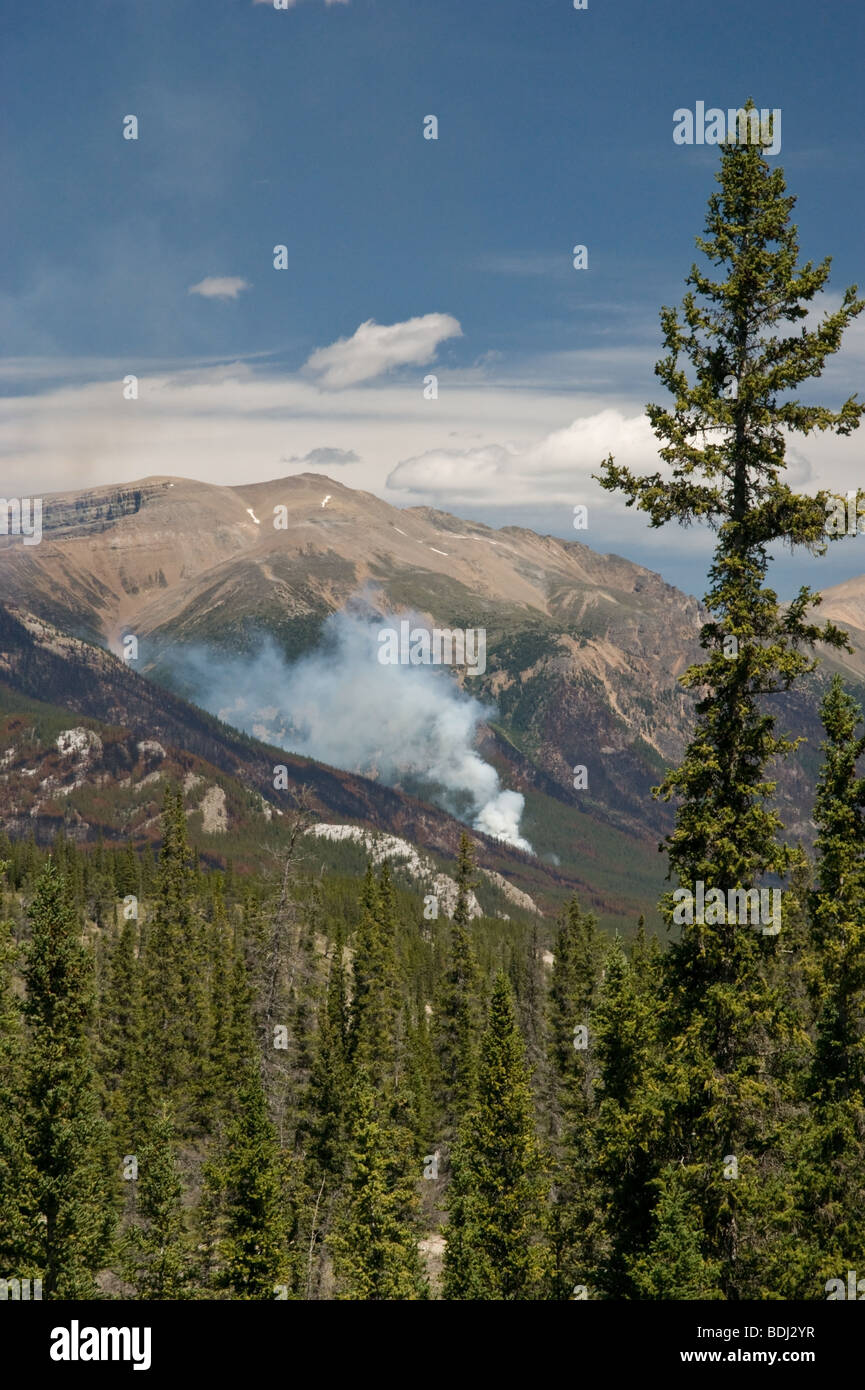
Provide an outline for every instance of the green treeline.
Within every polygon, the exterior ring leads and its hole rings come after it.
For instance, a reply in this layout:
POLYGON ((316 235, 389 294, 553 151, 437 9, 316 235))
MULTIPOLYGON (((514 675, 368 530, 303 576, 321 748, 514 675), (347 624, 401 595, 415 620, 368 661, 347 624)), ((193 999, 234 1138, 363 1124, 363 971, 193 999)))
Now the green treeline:
POLYGON ((308 879, 288 861, 276 883, 200 872, 187 847, 181 797, 169 791, 158 865, 118 849, 85 852, 60 840, 50 854, 5 841, 0 964, 0 1277, 43 1280, 43 1297, 298 1299, 824 1298, 824 1283, 864 1264, 865 970, 865 784, 854 771, 863 743, 858 708, 836 680, 825 701, 826 755, 818 793, 819 855, 813 876, 804 858, 786 895, 784 931, 775 939, 742 927, 761 955, 753 974, 767 992, 762 1017, 749 1020, 763 1044, 726 1076, 696 1051, 692 1033, 715 1026, 722 993, 709 1016, 681 1016, 681 956, 638 928, 628 944, 606 938, 574 900, 556 925, 550 959, 537 932, 498 922, 497 947, 477 953, 468 905, 473 870, 470 841, 463 838, 453 914, 426 921, 423 897, 395 891, 386 864, 360 881, 308 879), (702 1118, 732 1105, 742 1091, 738 1132, 702 1118), (735 1226, 735 1247, 724 1246, 726 1223, 735 1226))

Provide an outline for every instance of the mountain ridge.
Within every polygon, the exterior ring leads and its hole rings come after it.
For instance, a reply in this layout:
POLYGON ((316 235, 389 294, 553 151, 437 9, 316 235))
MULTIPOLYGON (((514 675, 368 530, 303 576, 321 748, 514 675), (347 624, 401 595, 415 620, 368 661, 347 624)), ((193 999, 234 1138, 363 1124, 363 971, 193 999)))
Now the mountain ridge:
MULTIPOLYGON (((117 651, 124 635, 135 634, 141 650, 138 669, 164 690, 212 709, 209 690, 179 688, 176 655, 191 646, 245 661, 271 640, 289 668, 319 648, 326 623, 360 595, 377 615, 412 614, 433 625, 486 630, 487 670, 475 676, 453 669, 453 681, 490 708, 478 731, 477 751, 499 774, 501 784, 525 797, 524 833, 540 853, 610 903, 622 885, 621 901, 636 901, 637 874, 644 897, 661 881, 655 847, 672 822, 670 806, 651 800, 650 789, 682 754, 691 726, 693 699, 677 682, 684 668, 702 657, 698 638, 705 613, 698 601, 644 567, 615 554, 600 555, 580 540, 563 539, 511 525, 497 529, 429 507, 401 508, 315 472, 226 487, 157 474, 123 486, 53 494, 44 499, 45 531, 39 546, 24 547, 12 536, 0 543, 0 579, 7 602, 66 633, 117 651)), ((792 837, 808 841, 813 831, 805 790, 821 736, 816 710, 821 676, 809 691, 773 705, 809 741, 796 763, 779 770, 779 801, 792 837)), ((822 611, 826 616, 860 617, 852 656, 829 654, 825 669, 843 668, 855 681, 865 681, 865 578, 827 591, 822 611)))

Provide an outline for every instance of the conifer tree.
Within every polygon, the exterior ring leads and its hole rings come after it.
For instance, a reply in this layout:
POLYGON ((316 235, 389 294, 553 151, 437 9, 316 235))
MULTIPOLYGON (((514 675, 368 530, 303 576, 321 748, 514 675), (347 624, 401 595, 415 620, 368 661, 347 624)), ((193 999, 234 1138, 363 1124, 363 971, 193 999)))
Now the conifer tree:
POLYGON ((261 1003, 261 1025, 264 1037, 268 1039, 274 1026, 284 1022, 288 1011, 292 975, 298 966, 297 955, 300 933, 300 905, 298 899, 298 876, 300 841, 310 818, 302 796, 301 803, 291 815, 286 831, 286 843, 281 862, 278 896, 269 913, 269 920, 259 943, 263 950, 257 959, 253 976, 261 1003))
POLYGON ((553 1160, 551 1204, 548 1231, 552 1254, 551 1293, 554 1298, 570 1299, 575 1283, 589 1283, 589 1270, 596 1264, 597 1210, 598 1196, 594 1184, 595 1058, 592 1017, 601 977, 602 944, 593 915, 582 911, 576 898, 569 902, 559 922, 550 988, 547 1031, 550 1081, 546 1096, 546 1128, 553 1160))
POLYGON ((720 1266, 704 1256, 704 1235, 698 1212, 689 1201, 687 1186, 674 1169, 668 1169, 655 1183, 659 1196, 653 1210, 653 1234, 644 1251, 639 1253, 630 1269, 629 1281, 634 1291, 632 1297, 642 1300, 684 1301, 720 1299, 720 1266))
POLYGON ((603 985, 593 1021, 593 1042, 597 1063, 596 1091, 599 1102, 595 1131, 595 1169, 597 1180, 598 1217, 605 1233, 598 1277, 605 1296, 616 1298, 640 1297, 634 1277, 635 1263, 652 1241, 653 1183, 657 1173, 659 1105, 653 1055, 659 1001, 642 995, 620 942, 616 940, 605 962, 603 985))
POLYGON ((486 1030, 481 1041, 476 1102, 462 1126, 453 1158, 453 1174, 447 1200, 449 1213, 444 1264, 444 1296, 449 1299, 509 1300, 540 1298, 546 1271, 546 1252, 541 1239, 545 1213, 546 1181, 543 1159, 535 1131, 534 1106, 525 1058, 525 1044, 517 1026, 510 985, 501 973, 494 984, 486 1030))
POLYGON ((416 1018, 412 1018, 406 1005, 405 1014, 406 1055, 405 1068, 405 1079, 409 1109, 409 1126, 414 1137, 417 1154, 422 1155, 435 1148, 437 1140, 436 1117, 434 1098, 435 1062, 430 1032, 425 1013, 422 1009, 416 1018))
MULTIPOLYGON (((838 411, 803 403, 790 395, 839 349, 845 328, 865 306, 853 286, 815 328, 791 332, 828 279, 829 261, 799 266, 797 234, 781 168, 770 169, 759 142, 725 145, 699 248, 727 277, 715 279, 694 265, 681 311, 666 307, 660 314, 667 351, 655 370, 674 398, 672 407, 647 407, 667 471, 640 478, 608 457, 600 481, 646 512, 652 524, 705 522, 718 533, 701 641, 708 658, 686 670, 681 683, 698 692, 696 728, 681 765, 666 775, 659 794, 678 799, 675 827, 666 842, 671 872, 686 892, 720 890, 726 909, 706 911, 703 921, 686 922, 667 956, 669 1161, 683 1168, 687 1206, 700 1214, 706 1260, 719 1262, 724 1296, 741 1297, 755 1293, 753 1256, 772 1242, 743 1185, 724 1181, 724 1156, 735 1155, 769 1167, 783 1105, 777 1079, 761 1059, 787 1045, 787 1019, 772 977, 779 939, 736 921, 727 894, 755 889, 771 875, 786 876, 795 855, 782 839, 767 766, 793 749, 796 741, 779 732, 766 699, 790 689, 813 665, 813 644, 844 645, 844 636, 831 622, 821 627, 808 614, 815 597, 806 586, 782 609, 767 580, 770 546, 777 541, 818 549, 824 543, 828 497, 797 495, 784 480, 786 433, 819 430, 846 435, 858 426, 864 407, 851 396, 838 411)), ((669 923, 674 920, 670 893, 661 906, 669 923)))
POLYGON ((363 888, 361 919, 358 927, 353 970, 354 984, 352 1001, 350 1047, 354 1064, 365 1069, 375 1087, 393 1085, 396 1071, 395 1042, 394 1037, 397 1007, 396 926, 396 903, 389 867, 384 863, 377 884, 369 864, 363 888))
POLYGON ((637 931, 631 941, 628 956, 635 985, 639 992, 652 996, 657 990, 660 980, 661 951, 657 937, 646 932, 644 915, 640 914, 637 931))
POLYGON ((293 1202, 298 1215, 298 1250, 293 1259, 294 1288, 302 1290, 307 1298, 312 1297, 325 1272, 324 1244, 331 1228, 334 1205, 342 1184, 348 1158, 350 1069, 348 1053, 349 1025, 342 925, 338 922, 335 933, 325 999, 319 1013, 314 1055, 295 1141, 305 1160, 294 1169, 293 1202))
POLYGON ((107 944, 107 958, 99 1009, 99 1067, 105 1098, 106 1114, 119 1147, 132 1141, 130 1108, 134 1103, 132 1084, 136 1049, 140 1047, 142 1022, 139 966, 137 958, 138 926, 134 917, 128 916, 109 933, 107 944))
POLYGON ((256 1029, 259 1035, 263 1062, 263 1081, 270 1114, 282 1142, 286 1142, 308 1073, 310 1060, 306 1046, 311 998, 316 988, 314 903, 312 912, 306 910, 300 876, 301 838, 310 818, 303 793, 285 828, 286 840, 280 855, 279 892, 266 908, 267 924, 261 932, 257 913, 253 913, 245 946, 250 954, 256 1029))
POLYGON ((182 1185, 174 1150, 174 1130, 168 1106, 164 1105, 160 1114, 152 1120, 136 1155, 138 1163, 136 1219, 127 1237, 124 1258, 125 1273, 138 1299, 171 1301, 189 1297, 191 1292, 192 1263, 182 1204, 182 1185))
POLYGON ((100 1159, 104 1137, 88 1034, 93 1008, 92 959, 81 938, 81 929, 66 882, 56 866, 50 861, 40 875, 30 913, 32 936, 25 969, 28 1033, 26 1095, 27 1148, 35 1173, 31 1238, 33 1260, 42 1272, 44 1297, 55 1299, 87 1298, 93 1295, 95 1274, 102 1267, 110 1245, 114 1216, 100 1159))
MULTIPOLYGON (((20 1007, 13 988, 14 970, 18 952, 11 935, 10 924, 0 918, 0 1268, 20 1278, 38 1277, 42 1271, 33 1263, 34 1252, 30 1243, 30 1221, 34 1209, 36 1177, 27 1147, 27 1135, 23 1120, 24 1108, 24 1042, 20 1007)), ((0 876, 9 865, 0 861, 0 876)))
POLYGON ((215 1282, 238 1301, 275 1299, 279 1285, 289 1283, 288 1243, 290 1222, 287 1206, 287 1172, 270 1119, 257 1058, 250 1057, 237 1086, 238 1109, 227 1125, 225 1139, 218 1157, 205 1166, 207 1197, 205 1204, 211 1242, 215 1248, 215 1282))
POLYGON ((344 1197, 329 1243, 332 1250, 339 1298, 355 1300, 414 1300, 429 1297, 418 1250, 419 1204, 416 1172, 412 1150, 406 1132, 382 1114, 379 1100, 364 1070, 358 1070, 353 1088, 349 1168, 344 1197))
POLYGON ((526 1042, 526 1055, 536 1089, 543 1090, 548 1087, 545 1018, 547 1002, 546 984, 539 919, 535 917, 528 936, 510 942, 507 971, 512 987, 521 1031, 526 1042))
POLYGON ((206 1048, 206 981, 199 920, 194 908, 194 871, 188 842, 182 790, 169 787, 166 791, 156 897, 152 920, 148 921, 142 937, 142 1032, 137 1061, 138 1087, 136 1122, 145 1122, 148 1116, 157 1113, 163 1096, 180 1096, 184 1103, 177 1109, 178 1123, 184 1130, 194 1117, 195 1080, 206 1048))
POLYGON ((472 1104, 475 1088, 478 1042, 480 1027, 480 976, 469 932, 470 915, 469 897, 472 887, 473 856, 471 839, 463 832, 460 842, 456 879, 458 895, 451 921, 450 939, 444 974, 434 1007, 432 1037, 437 1060, 440 1104, 443 1115, 443 1137, 448 1142, 456 1135, 459 1125, 472 1104))
POLYGON ((316 1186, 323 1177, 331 1190, 337 1186, 344 1170, 346 1158, 349 1075, 348 1060, 349 1028, 342 929, 338 928, 335 936, 324 1008, 320 1012, 316 1052, 305 1102, 304 1133, 311 1186, 316 1186))
POLYGON ((580 1027, 587 1027, 595 1004, 600 983, 603 946, 594 916, 581 910, 577 898, 572 898, 561 918, 555 944, 548 1010, 548 1044, 554 1087, 551 1108, 555 1136, 561 1131, 567 1112, 575 1107, 583 1113, 591 1104, 591 1073, 588 1069, 588 1049, 574 1047, 575 1034, 580 1027))
POLYGON ((209 1132, 221 1135, 227 1117, 235 1113, 238 1105, 236 1090, 238 1077, 242 1076, 249 1057, 255 1050, 252 1017, 252 992, 247 969, 233 930, 226 918, 221 896, 217 899, 209 936, 213 957, 208 1015, 206 1057, 200 1084, 200 1103, 203 1122, 209 1132))
POLYGON ((115 856, 115 869, 114 873, 115 895, 121 898, 125 898, 131 895, 139 898, 142 896, 140 867, 135 852, 134 846, 131 841, 127 841, 120 856, 115 856))
POLYGON ((108 853, 100 836, 91 853, 84 858, 82 867, 85 887, 85 899, 88 917, 92 919, 101 930, 113 924, 114 912, 114 891, 113 874, 110 867, 108 853))

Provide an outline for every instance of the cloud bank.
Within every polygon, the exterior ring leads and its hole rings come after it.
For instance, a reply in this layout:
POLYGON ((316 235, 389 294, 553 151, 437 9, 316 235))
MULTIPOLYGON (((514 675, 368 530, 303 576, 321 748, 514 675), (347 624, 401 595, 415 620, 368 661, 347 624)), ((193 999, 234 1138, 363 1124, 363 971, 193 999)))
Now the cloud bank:
POLYGON ((400 462, 387 478, 388 487, 429 499, 452 498, 462 500, 493 499, 499 496, 511 503, 553 499, 586 481, 610 452, 618 461, 640 471, 659 466, 656 443, 646 416, 625 417, 616 409, 605 409, 556 430, 530 445, 488 444, 466 449, 436 448, 400 462))

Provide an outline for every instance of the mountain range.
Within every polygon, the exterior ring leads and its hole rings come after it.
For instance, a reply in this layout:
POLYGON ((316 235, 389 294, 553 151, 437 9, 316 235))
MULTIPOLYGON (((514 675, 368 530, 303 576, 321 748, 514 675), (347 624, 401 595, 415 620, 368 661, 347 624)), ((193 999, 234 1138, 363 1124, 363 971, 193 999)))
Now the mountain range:
MULTIPOLYGON (((16 536, 0 540, 1 819, 6 828, 77 826, 76 834, 150 834, 157 812, 145 790, 170 773, 186 780, 201 833, 210 844, 229 823, 251 834, 255 817, 273 826, 292 789, 305 784, 318 821, 347 821, 396 835, 449 859, 467 812, 431 771, 427 782, 416 765, 390 772, 371 758, 296 756, 279 746, 286 716, 240 721, 223 709, 225 685, 266 648, 283 664, 288 692, 295 672, 321 652, 335 614, 360 606, 366 618, 409 614, 429 625, 486 631, 486 670, 474 676, 456 668, 449 678, 484 708, 475 728, 475 752, 504 788, 525 798, 520 827, 531 855, 475 831, 489 865, 549 907, 574 888, 609 923, 627 927, 656 897, 665 869, 658 845, 672 812, 649 791, 682 752, 692 720, 692 702, 677 678, 700 654, 701 604, 644 567, 585 545, 512 526, 496 529, 426 507, 399 508, 319 474, 306 473, 265 483, 227 488, 180 478, 150 477, 136 484, 49 495, 43 499, 43 540, 26 548, 16 536), (55 741, 89 720, 101 751, 83 735, 63 753, 55 741), (20 732, 41 721, 52 735, 28 747, 20 732), (273 786, 276 765, 286 768, 282 788, 273 786), (205 652, 209 667, 187 660, 205 652)), ((818 698, 827 671, 841 664, 854 687, 865 680, 865 576, 826 591, 821 612, 849 629, 854 652, 828 658, 799 694, 777 701, 786 722, 808 740, 795 761, 779 771, 779 804, 792 836, 810 840, 810 792, 819 756, 818 698)), ((335 654, 327 678, 343 691, 361 750, 374 744, 387 720, 381 708, 363 709, 356 674, 335 654)))

